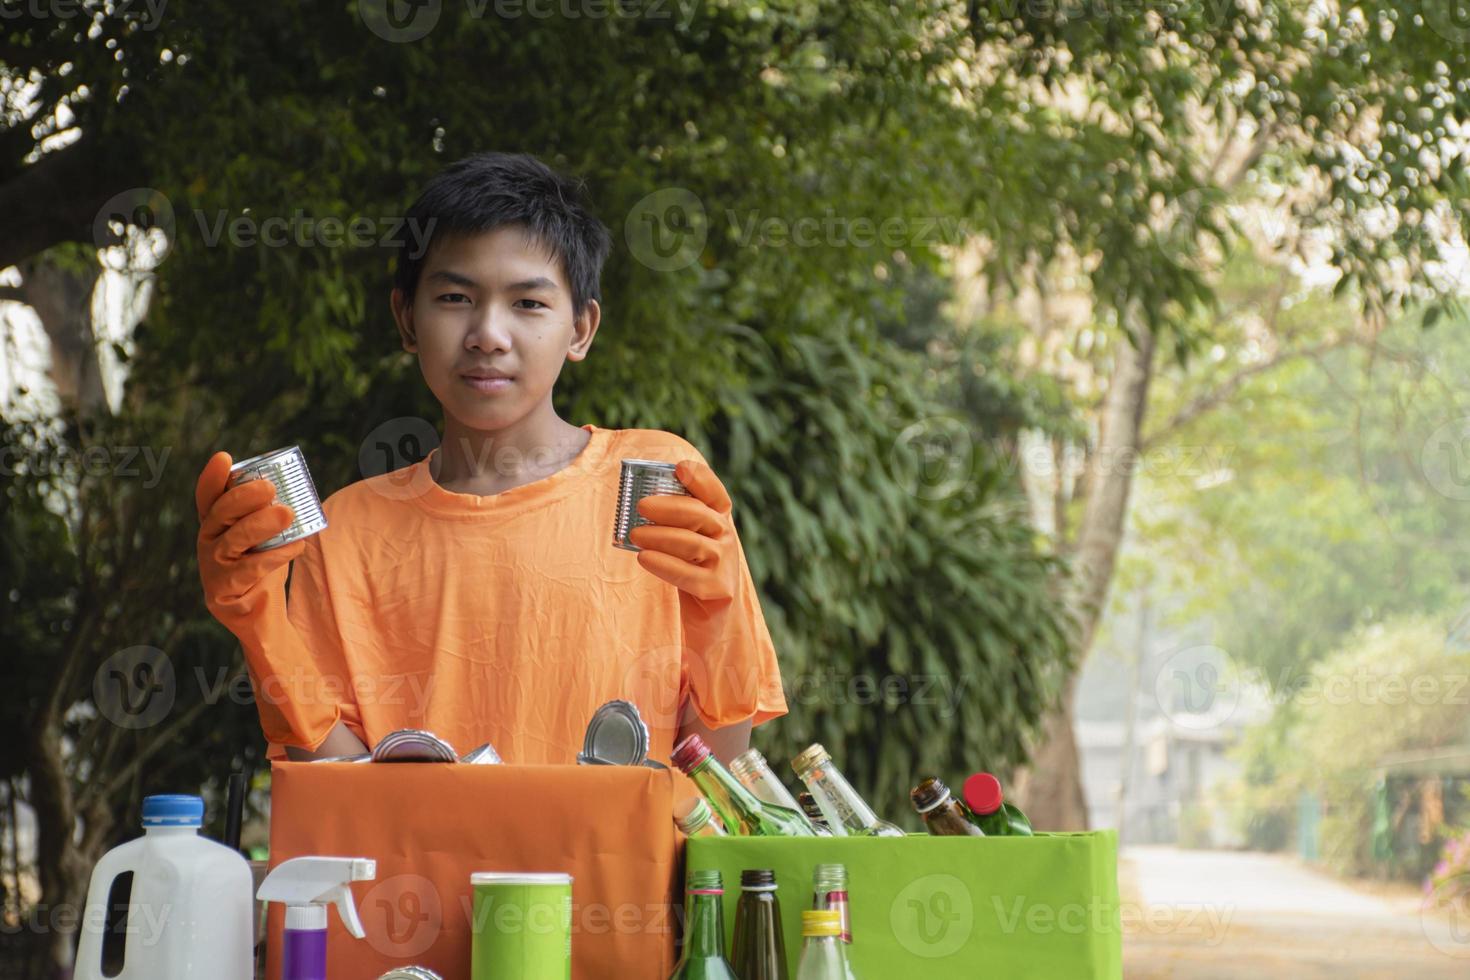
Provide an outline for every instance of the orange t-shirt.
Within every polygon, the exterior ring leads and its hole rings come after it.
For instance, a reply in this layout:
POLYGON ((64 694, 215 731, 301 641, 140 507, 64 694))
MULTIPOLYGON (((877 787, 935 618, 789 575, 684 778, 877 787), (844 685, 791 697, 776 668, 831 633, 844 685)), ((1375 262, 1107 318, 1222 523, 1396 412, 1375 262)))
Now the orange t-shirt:
MULTIPOLYGON (((287 612, 313 661, 301 673, 319 678, 319 691, 302 694, 330 701, 344 723, 369 747, 397 728, 424 728, 446 739, 461 754, 489 741, 508 764, 572 764, 596 706, 617 697, 636 703, 650 730, 650 755, 667 763, 685 699, 712 728, 752 719, 756 725, 787 712, 777 659, 742 551, 742 590, 731 611, 729 645, 738 662, 708 670, 684 645, 678 590, 638 565, 636 554, 611 543, 622 458, 676 461, 703 456, 678 435, 658 430, 610 430, 587 424, 590 441, 566 467, 544 478, 491 495, 462 494, 440 487, 430 472, 433 455, 411 466, 352 484, 323 502, 328 528, 309 539, 293 566, 287 612)), ((285 755, 281 745, 270 745, 271 757, 285 755)))

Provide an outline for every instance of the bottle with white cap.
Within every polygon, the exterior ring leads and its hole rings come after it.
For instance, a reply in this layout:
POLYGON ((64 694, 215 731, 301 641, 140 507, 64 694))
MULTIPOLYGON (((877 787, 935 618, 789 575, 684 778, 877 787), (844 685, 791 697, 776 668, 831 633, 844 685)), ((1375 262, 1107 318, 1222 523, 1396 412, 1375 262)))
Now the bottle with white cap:
POLYGON ((276 901, 287 905, 283 939, 281 980, 326 980, 326 946, 328 922, 327 905, 335 905, 344 925, 355 939, 365 938, 365 932, 357 913, 350 888, 351 882, 375 879, 376 863, 373 859, 354 857, 308 856, 286 860, 270 871, 257 891, 257 898, 265 902, 276 901))
POLYGON ((215 980, 250 980, 253 970, 254 925, 250 866, 237 851, 199 835, 205 809, 201 797, 188 795, 158 795, 145 798, 142 813, 144 836, 111 849, 94 866, 83 916, 74 980, 188 980, 205 976, 215 980), (132 873, 132 885, 127 899, 128 927, 124 934, 124 960, 121 972, 109 975, 103 973, 102 948, 110 897, 118 875, 132 873))

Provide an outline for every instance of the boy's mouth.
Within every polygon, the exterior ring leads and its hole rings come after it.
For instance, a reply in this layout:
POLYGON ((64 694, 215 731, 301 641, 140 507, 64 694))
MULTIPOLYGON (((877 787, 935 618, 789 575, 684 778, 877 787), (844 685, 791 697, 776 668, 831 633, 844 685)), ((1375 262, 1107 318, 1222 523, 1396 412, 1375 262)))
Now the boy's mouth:
POLYGON ((515 378, 496 372, 461 374, 462 380, 472 388, 483 393, 494 393, 509 387, 515 378))

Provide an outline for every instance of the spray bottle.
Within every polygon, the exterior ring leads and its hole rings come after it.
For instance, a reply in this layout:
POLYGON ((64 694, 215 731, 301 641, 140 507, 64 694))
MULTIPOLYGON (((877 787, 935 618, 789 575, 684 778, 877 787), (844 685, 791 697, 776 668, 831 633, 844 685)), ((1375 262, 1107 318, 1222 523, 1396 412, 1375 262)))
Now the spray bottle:
POLYGON ((376 861, 364 858, 311 856, 289 859, 271 870, 259 887, 257 898, 263 901, 277 901, 286 905, 281 980, 326 980, 327 904, 335 904, 345 927, 356 938, 364 938, 365 932, 357 913, 350 889, 350 882, 375 879, 376 861))

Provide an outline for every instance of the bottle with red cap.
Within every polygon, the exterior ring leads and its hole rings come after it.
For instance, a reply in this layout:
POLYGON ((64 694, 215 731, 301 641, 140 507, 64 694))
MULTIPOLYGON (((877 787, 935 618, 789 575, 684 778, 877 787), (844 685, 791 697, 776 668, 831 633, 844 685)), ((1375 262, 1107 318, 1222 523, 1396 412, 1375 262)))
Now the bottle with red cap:
POLYGON ((976 825, 988 836, 1031 836, 1033 832, 1029 821, 1019 808, 1005 802, 1001 784, 994 775, 986 772, 978 772, 967 778, 963 788, 964 801, 976 825))
POLYGON ((694 783, 713 809, 729 834, 751 836, 815 836, 813 828, 805 816, 783 807, 761 801, 734 777, 712 754, 709 748, 698 735, 690 735, 679 743, 673 751, 672 760, 694 783))

